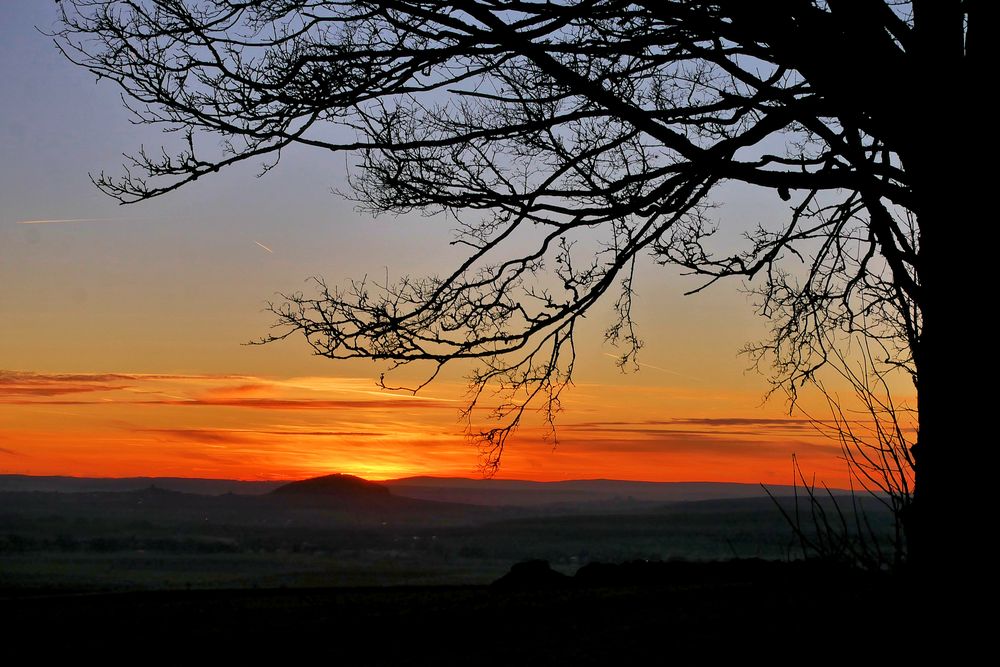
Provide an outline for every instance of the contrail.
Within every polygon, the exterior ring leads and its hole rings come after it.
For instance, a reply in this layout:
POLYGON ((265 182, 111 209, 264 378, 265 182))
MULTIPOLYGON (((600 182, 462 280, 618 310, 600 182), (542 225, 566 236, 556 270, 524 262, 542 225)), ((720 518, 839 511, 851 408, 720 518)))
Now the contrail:
MULTIPOLYGON (((636 364, 641 367, 645 367, 670 374, 687 379, 701 382, 704 380, 668 369, 653 365, 640 362, 636 364)), ((620 359, 619 356, 604 352, 603 355, 616 359, 620 359)))
POLYGON ((19 220, 14 224, 38 224, 61 223, 88 222, 120 221, 124 219, 116 218, 77 218, 75 219, 46 219, 24 220, 19 220))
POLYGON ((255 244, 269 253, 273 254, 273 250, 267 246, 257 241, 254 241, 255 244))

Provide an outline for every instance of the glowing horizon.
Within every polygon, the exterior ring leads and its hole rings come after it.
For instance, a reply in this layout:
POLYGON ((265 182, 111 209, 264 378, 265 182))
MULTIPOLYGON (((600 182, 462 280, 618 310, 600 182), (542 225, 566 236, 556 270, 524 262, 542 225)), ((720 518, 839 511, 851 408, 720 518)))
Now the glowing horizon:
MULTIPOLYGON (((372 219, 329 191, 348 187, 343 157, 292 146, 282 155, 282 164, 257 181, 258 165, 236 165, 161 198, 132 205, 125 217, 115 202, 95 192, 87 173, 120 171, 122 152, 163 141, 158 129, 130 124, 113 84, 93 81, 58 53, 36 27, 50 26, 58 9, 48 3, 0 3, 0 67, 11 104, 0 109, 0 297, 5 319, 0 331, 0 473, 88 476, 163 476, 292 479, 339 471, 377 480, 418 474, 473 477, 479 474, 477 452, 467 441, 457 414, 463 398, 462 368, 451 369, 417 398, 377 391, 374 380, 384 368, 367 361, 334 362, 318 357, 299 339, 261 347, 244 345, 267 334, 273 319, 263 305, 277 293, 309 292, 308 276, 322 276, 332 287, 363 276, 427 276, 449 271, 466 257, 445 215, 403 214, 372 219)), ((613 303, 598 304, 576 328, 574 385, 564 394, 555 449, 538 423, 527 423, 510 439, 498 477, 541 480, 596 478, 657 481, 793 482, 792 453, 816 481, 846 487, 847 473, 838 444, 826 438, 778 399, 761 406, 768 383, 736 353, 745 343, 767 337, 767 326, 735 283, 722 283, 691 297, 682 296, 700 283, 649 262, 636 266, 634 311, 643 345, 638 372, 623 376, 612 360, 621 352, 604 343, 603 332, 613 318, 613 303)), ((718 189, 719 247, 738 243, 742 231, 789 216, 788 205, 769 191, 725 184, 718 189)), ((827 405, 808 396, 803 404, 815 417, 827 414, 827 405)))
MULTIPOLYGON (((100 477, 162 476, 240 479, 298 479, 337 472, 378 480, 412 476, 477 477, 477 454, 457 417, 462 387, 442 384, 424 397, 378 391, 371 379, 318 377, 269 378, 244 375, 117 373, 44 373, 0 371, 0 417, 7 426, 0 454, 0 473, 100 477)), ((529 424, 514 434, 496 478, 544 481, 602 478, 643 481, 723 481, 777 484, 792 484, 791 456, 793 452, 806 470, 819 473, 827 484, 844 487, 848 482, 838 446, 818 432, 809 419, 788 417, 777 410, 745 409, 747 395, 674 388, 587 384, 575 387, 558 422, 558 444, 554 447, 539 424, 529 424), (666 400, 682 409, 666 413, 659 407, 666 400), (594 407, 597 396, 603 396, 600 409, 594 407)))

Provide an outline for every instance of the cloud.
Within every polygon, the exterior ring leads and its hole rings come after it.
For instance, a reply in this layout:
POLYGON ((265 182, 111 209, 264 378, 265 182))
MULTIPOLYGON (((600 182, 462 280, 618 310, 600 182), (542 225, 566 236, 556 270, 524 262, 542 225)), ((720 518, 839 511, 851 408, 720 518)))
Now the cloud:
POLYGON ((620 427, 635 426, 641 427, 652 426, 699 425, 724 427, 729 426, 769 426, 773 425, 794 427, 801 426, 811 426, 813 422, 809 419, 783 418, 740 418, 736 417, 714 418, 697 418, 682 417, 662 420, 623 421, 599 421, 581 422, 574 425, 589 427, 622 426, 620 427))
POLYGON ((64 384, 59 386, 28 386, 6 385, 0 386, 0 396, 33 396, 44 397, 78 393, 101 392, 118 390, 127 388, 127 386, 109 386, 75 385, 64 384))
POLYGON ((837 448, 820 438, 813 422, 808 419, 789 418, 699 417, 677 417, 676 419, 591 421, 558 426, 559 445, 584 450, 626 454, 658 453, 701 455, 707 457, 786 457, 793 452, 804 454, 811 452, 828 455, 837 448))
MULTIPOLYGON (((648 368, 665 373, 686 379, 693 380, 697 382, 704 382, 703 379, 681 373, 673 370, 642 362, 630 361, 625 365, 628 366, 634 363, 634 364, 640 367, 648 368)), ((622 358, 621 356, 605 352, 604 356, 610 357, 620 362, 622 358)))
MULTIPOLYGON (((652 435, 663 434, 675 434, 715 436, 787 436, 791 435, 802 436, 817 434, 824 426, 836 426, 831 422, 815 422, 809 419, 791 418, 745 418, 741 417, 699 418, 680 417, 662 420, 619 421, 597 421, 579 422, 560 426, 560 430, 605 433, 623 433, 652 435)), ((862 420, 852 422, 862 426, 871 423, 862 420)))
POLYGON ((107 399, 90 401, 80 400, 50 400, 42 401, 23 398, 12 398, 1 402, 8 405, 114 406, 119 405, 148 406, 202 407, 226 407, 265 410, 294 411, 395 409, 442 409, 455 410, 454 404, 446 401, 411 401, 404 399, 358 400, 288 399, 261 398, 257 399, 224 399, 206 398, 145 400, 123 399, 107 399))
POLYGON ((611 453, 641 454, 645 453, 694 454, 706 456, 741 457, 788 457, 793 451, 802 454, 809 452, 828 454, 832 451, 830 446, 801 440, 787 440, 730 438, 682 433, 678 434, 662 433, 655 437, 598 439, 594 438, 560 438, 558 448, 611 453))
MULTIPOLYGON (((0 371, 0 418, 15 417, 5 435, 17 434, 17 440, 3 439, 0 454, 8 468, 22 462, 45 461, 46 470, 130 474, 155 469, 161 473, 236 476, 307 476, 325 470, 341 470, 383 478, 411 474, 473 474, 476 460, 475 449, 468 446, 455 410, 461 402, 378 391, 368 378, 305 377, 275 378, 247 375, 217 375, 0 371), (38 415, 59 410, 62 404, 66 416, 38 415)), ((808 419, 779 418, 780 412, 758 417, 735 406, 728 417, 713 404, 712 418, 700 416, 695 405, 675 418, 666 418, 661 402, 630 401, 619 411, 605 399, 611 390, 597 385, 586 412, 568 413, 581 421, 564 420, 558 427, 559 442, 555 452, 534 423, 523 426, 506 455, 509 465, 529 476, 592 476, 596 470, 637 479, 650 473, 652 464, 666 466, 660 477, 682 478, 771 479, 793 451, 815 461, 839 462, 840 447, 819 437, 808 419)))
POLYGON ((270 435, 317 437, 381 437, 389 434, 387 433, 378 432, 372 431, 367 432, 351 431, 308 431, 268 430, 266 431, 255 431, 258 433, 270 435))
POLYGON ((682 424, 698 424, 720 426, 774 425, 779 425, 783 426, 792 425, 802 425, 811 426, 813 421, 808 419, 784 418, 737 418, 730 417, 726 418, 677 418, 661 422, 665 424, 673 423, 682 424))
POLYGON ((275 387, 273 383, 255 382, 251 382, 238 385, 228 385, 221 387, 211 387, 205 390, 205 395, 220 396, 239 396, 253 394, 261 394, 273 391, 275 387))
POLYGON ((370 391, 358 391, 359 381, 329 379, 323 384, 285 380, 272 381, 251 376, 231 375, 186 375, 106 373, 102 374, 38 373, 15 371, 0 371, 0 403, 11 405, 123 405, 201 407, 228 407, 265 410, 401 409, 406 408, 435 409, 455 409, 452 401, 370 391), (89 399, 72 395, 101 393, 109 395, 89 399))
POLYGON ((322 410, 345 409, 379 409, 402 408, 439 409, 443 408, 454 409, 454 404, 449 402, 428 400, 412 401, 405 398, 395 398, 364 400, 290 399, 266 398, 221 398, 204 397, 195 399, 173 400, 135 401, 136 404, 156 404, 191 407, 198 406, 230 407, 272 410, 322 410))
POLYGON ((48 224, 75 223, 86 222, 132 222, 146 220, 142 218, 65 218, 63 219, 38 219, 18 220, 15 224, 27 225, 48 224))
POLYGON ((179 428, 175 429, 141 429, 136 432, 153 434, 180 441, 219 444, 247 444, 256 443, 268 436, 286 436, 294 438, 333 437, 380 437, 388 434, 380 432, 369 432, 322 430, 305 431, 285 430, 225 429, 179 428))
POLYGON ((58 386, 65 383, 76 384, 82 383, 99 385, 103 383, 114 382, 170 381, 191 381, 256 380, 250 376, 234 375, 156 374, 126 373, 41 373, 37 372, 4 370, 0 369, 0 389, 6 385, 17 385, 58 386))
POLYGON ((138 432, 160 435, 173 440, 220 444, 242 444, 255 440, 248 437, 252 432, 214 429, 142 429, 138 432))
POLYGON ((127 376, 112 374, 39 374, 9 371, 0 371, 0 396, 36 396, 40 397, 59 396, 68 394, 111 391, 125 389, 128 385, 119 383, 129 379, 127 376))

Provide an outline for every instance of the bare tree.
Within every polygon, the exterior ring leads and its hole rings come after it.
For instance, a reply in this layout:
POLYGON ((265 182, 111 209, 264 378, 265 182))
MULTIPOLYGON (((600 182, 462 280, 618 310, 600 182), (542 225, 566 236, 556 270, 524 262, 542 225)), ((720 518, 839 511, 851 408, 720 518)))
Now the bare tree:
POLYGON ((811 413, 798 406, 820 433, 838 443, 849 474, 850 494, 846 498, 806 475, 793 456, 795 492, 791 508, 787 507, 789 500, 775 497, 765 488, 794 531, 804 555, 872 570, 901 570, 907 563, 906 517, 911 508, 914 470, 911 448, 917 428, 917 410, 894 398, 890 387, 891 375, 878 360, 886 355, 873 353, 878 343, 866 338, 853 341, 861 348, 849 357, 840 347, 831 345, 833 359, 829 365, 846 385, 849 393, 846 397, 817 378, 814 383, 826 400, 827 414, 811 413))
POLYGON ((970 407, 951 388, 966 383, 972 371, 949 358, 966 337, 957 324, 965 314, 953 296, 978 286, 987 254, 971 237, 985 187, 974 161, 974 112, 985 107, 986 62, 983 32, 989 3, 975 0, 775 0, 771 2, 568 0, 560 3, 487 0, 361 2, 346 0, 65 0, 55 39, 69 59, 120 85, 137 122, 163 125, 183 138, 175 152, 139 150, 120 179, 98 175, 96 185, 125 203, 156 197, 240 161, 257 160, 269 171, 293 143, 355 154, 350 195, 371 212, 441 211, 455 216, 456 243, 468 247, 468 258, 448 274, 379 285, 365 281, 291 296, 274 307, 284 337, 299 332, 324 357, 431 363, 428 382, 446 362, 476 359, 471 410, 490 386, 501 390, 496 426, 481 433, 487 465, 495 467, 526 406, 539 401, 551 418, 573 373, 573 331, 579 318, 610 292, 618 315, 607 337, 622 346, 621 364, 632 363, 641 344, 631 321, 633 268, 641 258, 678 265, 713 282, 737 275, 762 286, 761 313, 775 322, 773 337, 756 349, 791 395, 829 361, 831 333, 860 334, 887 342, 885 363, 911 371, 919 395, 919 445, 913 448, 917 488, 907 520, 911 554, 929 564, 947 559, 950 505, 961 489, 966 446, 978 436, 974 424, 952 418, 970 407), (711 192, 724 180, 769 189, 791 207, 788 220, 755 230, 737 254, 712 249, 711 192))

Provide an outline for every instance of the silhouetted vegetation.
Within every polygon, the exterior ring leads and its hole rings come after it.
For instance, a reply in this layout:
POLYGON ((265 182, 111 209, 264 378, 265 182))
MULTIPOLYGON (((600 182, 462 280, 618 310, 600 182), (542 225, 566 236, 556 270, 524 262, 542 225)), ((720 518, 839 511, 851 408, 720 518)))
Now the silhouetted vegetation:
POLYGON ((852 335, 880 344, 879 364, 911 374, 919 396, 919 444, 912 448, 916 487, 905 521, 910 554, 930 563, 951 559, 953 499, 961 497, 967 468, 966 446, 985 439, 975 419, 955 419, 956 414, 986 414, 984 399, 958 389, 975 385, 973 364, 952 362, 955 351, 967 347, 966 307, 957 296, 984 284, 989 244, 975 243, 972 226, 988 208, 974 110, 987 108, 986 2, 947 0, 845 2, 627 2, 600 0, 562 3, 265 1, 65 0, 57 42, 70 59, 120 86, 136 120, 176 131, 180 145, 132 155, 122 178, 98 175, 97 186, 125 203, 150 199, 245 160, 259 161, 266 173, 293 144, 354 153, 350 196, 372 212, 453 214, 458 244, 469 248, 468 260, 435 276, 329 287, 320 280, 316 295, 292 294, 272 306, 280 330, 270 340, 301 333, 320 356, 429 364, 428 381, 455 359, 481 362, 471 376, 470 430, 482 446, 484 469, 493 470, 528 404, 538 404, 551 424, 573 374, 575 326, 602 296, 611 299, 615 314, 606 337, 621 348, 620 365, 632 366, 642 345, 632 317, 634 264, 645 255, 704 277, 703 287, 729 276, 750 280, 773 335, 749 350, 793 400, 852 335), (789 217, 751 229, 741 249, 713 243, 712 193, 725 181, 741 182, 789 203, 789 217), (494 424, 484 428, 472 421, 473 409, 492 393, 494 424))
MULTIPOLYGON (((758 567, 677 567, 671 581, 633 585, 596 585, 506 589, 474 586, 166 592, 0 599, 0 624, 4 626, 6 655, 70 652, 77 656, 92 652, 112 661, 139 656, 171 662, 291 660, 300 654, 359 665, 586 665, 727 662, 787 654, 816 656, 816 662, 848 660, 857 653, 856 641, 832 641, 840 628, 868 622, 864 610, 877 607, 880 600, 891 599, 914 610, 921 607, 886 577, 830 576, 828 571, 796 568, 770 573, 758 582, 758 567), (57 629, 59 642, 50 648, 45 643, 57 629)), ((866 637, 866 658, 914 659, 916 644, 891 640, 902 632, 923 629, 900 615, 887 615, 866 637)), ((923 647, 948 645, 947 635, 931 634, 923 647)), ((949 655, 962 656, 964 647, 955 645, 949 655)))

